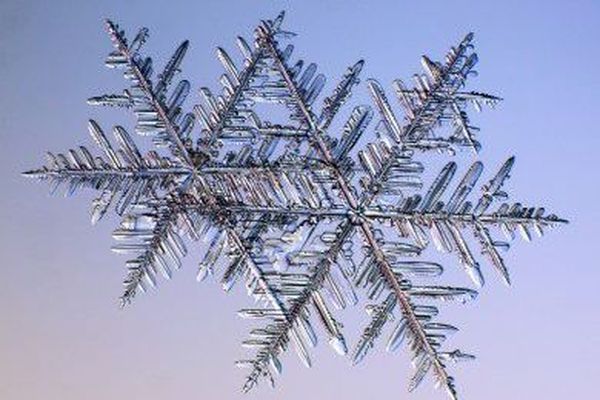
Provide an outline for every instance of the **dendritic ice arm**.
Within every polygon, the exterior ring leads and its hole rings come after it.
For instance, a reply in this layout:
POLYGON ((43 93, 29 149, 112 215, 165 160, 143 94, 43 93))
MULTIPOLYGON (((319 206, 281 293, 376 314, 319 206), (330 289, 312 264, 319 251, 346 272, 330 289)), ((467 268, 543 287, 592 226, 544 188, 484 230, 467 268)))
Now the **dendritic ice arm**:
POLYGON ((93 201, 91 213, 93 224, 101 219, 113 204, 118 215, 123 215, 130 206, 147 197, 154 197, 158 193, 168 191, 190 175, 190 171, 172 163, 171 160, 152 151, 143 156, 135 143, 124 128, 116 126, 113 131, 118 147, 114 147, 96 121, 89 120, 89 132, 103 155, 95 156, 84 146, 60 154, 47 153, 48 164, 40 169, 25 172, 24 175, 50 182, 53 193, 62 185, 67 186, 66 194, 73 195, 79 188, 88 188, 101 192, 100 196, 93 201))
POLYGON ((477 128, 469 127, 467 122, 466 105, 471 101, 479 111, 482 104, 494 105, 502 99, 498 97, 476 92, 465 93, 457 91, 464 86, 469 75, 474 74, 473 69, 478 59, 476 53, 472 52, 473 34, 468 34, 458 47, 453 47, 446 57, 446 63, 434 62, 424 55, 422 59, 427 75, 415 75, 416 88, 408 90, 399 79, 394 82, 395 92, 405 112, 405 124, 401 126, 386 97, 384 90, 376 80, 370 79, 368 84, 373 100, 382 118, 376 128, 382 138, 400 146, 384 145, 385 140, 375 144, 365 153, 362 162, 370 165, 368 181, 361 198, 361 204, 366 207, 381 195, 386 195, 381 189, 389 185, 390 175, 398 174, 402 175, 403 170, 396 167, 398 155, 413 150, 425 150, 445 149, 453 153, 456 146, 467 146, 476 150, 481 147, 470 132, 477 128), (454 134, 449 137, 440 136, 435 133, 437 128, 446 121, 450 121, 456 129, 454 134), (377 146, 391 147, 392 151, 385 151, 377 146))
POLYGON ((113 133, 118 145, 114 146, 97 123, 91 119, 89 123, 89 132, 103 155, 95 156, 85 147, 55 155, 48 153, 48 164, 41 169, 26 172, 25 175, 51 182, 53 192, 62 184, 67 186, 67 194, 71 195, 81 188, 88 188, 100 192, 99 196, 93 200, 91 212, 92 223, 98 222, 111 206, 123 217, 120 227, 112 235, 121 242, 113 248, 119 253, 136 253, 138 257, 127 262, 128 271, 124 284, 124 292, 120 299, 121 305, 129 304, 139 289, 144 290, 149 286, 155 286, 157 272, 170 279, 172 266, 180 267, 180 258, 187 254, 181 235, 197 238, 195 234, 196 230, 187 211, 184 198, 174 199, 172 191, 180 186, 182 181, 188 180, 191 172, 154 151, 143 155, 125 129, 119 126, 114 127, 113 133))
POLYGON ((188 47, 188 42, 184 41, 177 49, 158 77, 157 81, 154 85, 151 79, 153 72, 153 63, 152 58, 143 56, 140 51, 148 36, 147 28, 142 28, 130 43, 126 39, 124 32, 110 20, 106 20, 107 29, 115 49, 107 58, 106 65, 112 68, 123 68, 125 77, 132 81, 132 86, 121 94, 112 94, 89 98, 89 104, 124 106, 132 108, 137 117, 136 132, 145 135, 151 135, 158 146, 168 146, 171 152, 184 166, 193 167, 194 163, 189 136, 194 124, 195 118, 193 113, 182 114, 181 107, 190 90, 190 83, 186 80, 180 81, 168 99, 166 95, 174 77, 180 70, 180 66, 188 47))
POLYGON ((401 236, 409 239, 422 249, 428 246, 430 237, 437 250, 444 252, 456 252, 462 265, 475 285, 482 286, 484 281, 479 265, 475 258, 465 237, 464 230, 470 231, 481 247, 481 253, 486 255, 505 283, 510 284, 509 273, 497 249, 508 250, 509 243, 495 240, 490 229, 500 228, 509 241, 515 237, 514 232, 518 231, 525 240, 530 241, 532 230, 542 237, 544 230, 568 222, 552 214, 546 216, 544 207, 525 207, 519 201, 512 204, 503 202, 495 211, 489 211, 494 199, 505 200, 508 195, 500 189, 508 177, 515 159, 511 157, 503 165, 498 172, 482 189, 483 193, 473 204, 468 198, 484 168, 480 162, 473 163, 448 198, 446 204, 441 198, 446 194, 457 165, 452 161, 444 167, 430 187, 425 196, 415 195, 403 199, 398 206, 367 208, 364 214, 369 218, 395 226, 401 236))
MULTIPOLYGON (((444 120, 450 120, 454 127, 454 132, 446 141, 462 146, 467 146, 477 150, 480 146, 475 140, 473 132, 479 129, 471 126, 464 110, 467 103, 472 103, 480 111, 482 103, 494 106, 501 99, 491 95, 473 92, 469 93, 458 92, 464 85, 469 75, 477 75, 473 68, 479 60, 472 43, 474 37, 473 33, 469 33, 456 47, 452 47, 446 56, 445 62, 433 62, 426 56, 422 56, 422 63, 427 75, 414 74, 415 85, 414 89, 407 89, 400 79, 394 82, 394 89, 405 111, 406 119, 408 123, 401 132, 401 138, 406 142, 411 142, 427 137, 436 138, 431 134, 434 126, 444 120)), ((370 86, 375 97, 379 91, 376 82, 372 81, 370 86)))
POLYGON ((415 87, 408 90, 401 80, 394 81, 394 91, 404 110, 406 125, 401 125, 392 109, 380 84, 375 80, 369 80, 369 88, 382 118, 378 128, 398 142, 402 142, 406 147, 419 149, 438 148, 448 148, 452 145, 465 146, 478 151, 480 144, 475 140, 474 133, 479 129, 470 125, 465 109, 470 102, 479 110, 483 104, 494 106, 501 98, 483 93, 460 91, 469 76, 476 74, 474 67, 478 60, 477 54, 473 52, 473 34, 469 33, 457 47, 452 47, 444 63, 431 61, 426 55, 422 57, 423 66, 427 74, 414 74, 415 87), (434 134, 434 129, 443 121, 450 121, 455 130, 449 137, 441 137, 434 134))
MULTIPOLYGON (((285 273, 274 268, 273 260, 267 253, 264 241, 260 239, 274 222, 269 216, 263 216, 256 220, 247 221, 246 234, 238 235, 232 230, 227 230, 227 239, 230 244, 228 255, 231 261, 224 273, 222 282, 225 289, 229 290, 240 277, 244 277, 248 293, 254 297, 258 303, 265 303, 265 308, 256 308, 239 311, 242 316, 257 318, 269 317, 272 322, 263 329, 256 329, 251 332, 251 339, 245 341, 244 346, 258 349, 257 359, 237 362, 239 366, 249 366, 253 368, 243 388, 248 391, 260 377, 268 377, 273 384, 274 382, 269 365, 278 373, 282 369, 277 355, 291 340, 300 358, 307 366, 311 365, 307 344, 314 345, 316 340, 314 332, 310 324, 303 316, 299 317, 293 306, 298 294, 298 286, 306 279, 302 273, 285 273)), ((235 227, 238 231, 242 225, 238 222, 235 227)))
POLYGON ((188 253, 183 239, 184 235, 198 241, 198 235, 206 221, 182 206, 180 199, 170 198, 165 200, 151 201, 136 204, 123 219, 118 229, 113 232, 113 238, 119 242, 113 248, 114 252, 126 254, 136 254, 135 258, 127 261, 128 272, 124 284, 125 289, 121 299, 122 306, 131 302, 138 290, 146 291, 147 286, 156 287, 156 276, 159 272, 166 279, 170 279, 172 275, 172 268, 180 269, 182 265, 181 259, 188 253))
POLYGON ((288 212, 309 217, 313 215, 318 216, 322 210, 334 206, 328 194, 327 185, 330 179, 326 170, 313 170, 306 168, 298 168, 293 165, 288 166, 276 165, 277 166, 245 167, 231 169, 226 167, 207 173, 206 169, 202 169, 202 176, 197 177, 204 187, 209 188, 216 197, 220 207, 229 211, 237 210, 257 213, 267 213, 271 211, 276 214, 280 214, 288 212))
MULTIPOLYGON (((288 318, 283 320, 268 309, 249 309, 240 311, 242 317, 268 319, 269 323, 266 327, 252 330, 253 339, 245 343, 257 348, 255 358, 239 362, 239 366, 247 366, 251 368, 244 387, 246 391, 252 388, 261 376, 272 376, 269 367, 273 372, 281 373, 281 364, 278 356, 285 348, 289 336, 299 329, 306 341, 313 346, 317 344, 317 337, 309 319, 310 313, 314 311, 328 335, 331 346, 340 354, 345 354, 347 350, 346 343, 341 330, 341 325, 336 321, 328 307, 324 297, 324 290, 343 308, 346 301, 339 286, 339 281, 334 280, 330 269, 338 256, 344 250, 333 245, 320 251, 306 249, 306 243, 313 240, 321 243, 321 247, 328 245, 332 237, 338 233, 346 238, 352 231, 347 223, 336 227, 334 231, 323 230, 319 231, 317 224, 300 224, 296 229, 283 236, 275 245, 279 248, 293 248, 294 240, 308 234, 303 245, 295 251, 288 252, 286 257, 288 264, 296 269, 302 267, 306 272, 281 272, 272 278, 277 281, 277 290, 288 305, 288 318)), ((349 300, 355 303, 356 298, 350 288, 349 300)), ((337 273, 344 275, 345 271, 341 270, 337 273)))

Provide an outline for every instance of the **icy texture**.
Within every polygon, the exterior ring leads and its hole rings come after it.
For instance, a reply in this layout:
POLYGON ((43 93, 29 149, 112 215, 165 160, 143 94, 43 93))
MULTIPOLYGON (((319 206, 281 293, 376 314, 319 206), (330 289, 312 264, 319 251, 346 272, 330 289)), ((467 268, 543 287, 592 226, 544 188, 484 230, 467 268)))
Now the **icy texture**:
POLYGON ((114 142, 94 120, 88 126, 100 153, 96 157, 85 147, 55 155, 48 152, 48 164, 25 175, 50 182, 54 190, 63 185, 69 195, 88 187, 99 194, 92 204, 92 222, 97 223, 111 206, 123 220, 114 233, 116 252, 130 254, 121 305, 129 304, 139 291, 156 286, 158 274, 169 279, 187 253, 186 241, 200 241, 205 252, 199 263, 197 280, 217 274, 225 291, 242 281, 257 306, 239 311, 242 317, 266 321, 264 326, 253 329, 243 345, 254 353, 236 364, 250 369, 243 390, 250 390, 264 377, 272 383, 282 369, 280 357, 290 343, 305 365, 311 366, 310 348, 317 344, 316 321, 325 333, 329 344, 338 354, 349 354, 354 364, 362 361, 389 323, 394 322, 386 347, 392 352, 404 344, 411 353, 415 372, 408 389, 415 389, 429 372, 453 399, 458 395, 447 364, 474 358, 460 351, 442 349, 446 336, 458 330, 454 326, 436 321, 440 302, 475 300, 477 293, 474 289, 449 286, 439 282, 444 270, 441 264, 424 259, 424 251, 432 244, 441 252, 454 253, 476 287, 484 286, 482 269, 473 248, 486 257, 505 283, 511 282, 499 249, 507 249, 509 244, 496 239, 498 228, 512 239, 516 230, 526 239, 564 221, 542 209, 506 203, 507 195, 502 189, 515 161, 511 156, 487 185, 479 186, 484 164, 477 161, 463 170, 455 161, 449 161, 430 184, 423 181, 428 151, 451 157, 463 147, 477 152, 481 146, 467 112, 468 106, 496 105, 499 97, 463 89, 477 62, 471 32, 438 63, 423 55, 424 74, 416 74, 413 89, 397 79, 392 88, 405 113, 398 115, 382 86, 375 79, 366 80, 374 105, 355 105, 341 132, 332 132, 333 119, 350 97, 365 63, 361 60, 349 67, 331 93, 316 105, 327 80, 315 64, 293 59, 293 45, 280 44, 295 35, 282 29, 283 13, 273 20, 261 21, 252 40, 236 39, 242 56, 233 58, 221 47, 216 53, 225 70, 220 79, 222 93, 214 94, 207 88, 199 89, 204 102, 184 111, 191 84, 178 78, 189 42, 182 42, 159 74, 155 74, 153 60, 141 52, 149 31, 143 27, 130 43, 117 24, 105 22, 114 47, 105 64, 122 72, 131 85, 121 93, 91 97, 89 104, 131 109, 136 117, 135 133, 151 137, 156 149, 143 154, 127 131, 118 125, 113 130, 114 142), (333 311, 359 302, 358 289, 373 303, 366 307, 371 319, 352 352, 333 311), (287 118, 280 122, 265 121, 258 105, 286 110, 287 118))

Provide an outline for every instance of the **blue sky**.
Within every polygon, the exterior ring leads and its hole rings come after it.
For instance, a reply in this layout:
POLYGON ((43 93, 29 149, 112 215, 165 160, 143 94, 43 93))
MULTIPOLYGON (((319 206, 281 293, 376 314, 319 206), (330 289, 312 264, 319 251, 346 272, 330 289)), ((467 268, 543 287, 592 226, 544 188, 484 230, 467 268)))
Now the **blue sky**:
MULTIPOLYGON (((0 177, 3 189, 0 198, 0 355, 0 398, 15 400, 132 398, 137 399, 269 399, 397 397, 417 400, 446 398, 427 382, 414 394, 405 393, 410 370, 406 354, 388 355, 381 348, 355 369, 322 343, 314 353, 315 367, 306 370, 294 356, 284 357, 284 372, 275 391, 264 385, 244 398, 238 390, 244 376, 232 364, 242 353, 239 344, 249 328, 234 312, 250 303, 241 290, 226 297, 215 282, 197 284, 193 278, 197 262, 192 256, 178 275, 125 311, 116 308, 124 262, 109 251, 115 219, 91 228, 88 215, 89 195, 68 199, 47 196, 47 187, 21 179, 19 172, 41 164, 44 150, 61 151, 79 144, 90 144, 85 125, 90 116, 108 123, 131 123, 130 116, 93 109, 84 103, 89 96, 124 87, 121 77, 102 66, 110 45, 101 21, 107 16, 118 21, 130 32, 143 25, 151 29, 149 48, 163 62, 181 40, 190 38, 191 46, 183 71, 194 87, 215 86, 221 70, 214 51, 217 44, 234 51, 236 34, 250 35, 258 20, 275 16, 282 9, 287 11, 286 26, 299 34, 295 44, 299 55, 316 63, 332 81, 360 57, 367 61, 362 77, 377 77, 387 88, 395 77, 407 80, 420 69, 419 58, 424 53, 438 59, 469 30, 475 32, 480 74, 468 88, 496 93, 506 100, 495 110, 474 116, 484 147, 479 157, 492 169, 512 154, 518 159, 508 187, 516 200, 545 207, 569 219, 572 223, 530 244, 516 243, 506 257, 515 284, 508 289, 492 276, 475 305, 445 311, 462 329, 451 342, 477 354, 479 360, 453 369, 464 399, 593 398, 600 354, 599 272, 595 247, 598 225, 598 93, 600 89, 600 3, 591 1, 470 2, 326 1, 199 1, 55 2, 4 0, 0 5, 0 177)), ((364 313, 357 308, 343 314, 350 333, 364 324, 364 313)), ((363 87, 351 101, 369 101, 363 87)))

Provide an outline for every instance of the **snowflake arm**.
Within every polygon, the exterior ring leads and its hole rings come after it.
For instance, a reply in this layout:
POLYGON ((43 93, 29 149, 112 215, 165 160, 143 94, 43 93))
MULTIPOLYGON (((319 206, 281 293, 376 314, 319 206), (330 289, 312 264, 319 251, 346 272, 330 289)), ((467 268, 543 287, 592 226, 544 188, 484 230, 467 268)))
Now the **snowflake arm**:
MULTIPOLYGON (((152 61, 150 57, 143 58, 138 52, 140 48, 145 42, 148 35, 147 29, 141 29, 130 45, 119 27, 110 20, 106 20, 107 30, 115 48, 115 52, 111 53, 107 60, 107 66, 115 68, 125 68, 125 76, 132 81, 133 85, 126 95, 130 97, 138 122, 136 129, 139 133, 155 135, 155 142, 159 145, 168 145, 173 155, 189 168, 194 166, 189 150, 181 139, 186 137, 193 127, 194 115, 190 113, 184 116, 180 124, 176 122, 181 112, 181 105, 189 92, 189 81, 183 80, 178 84, 167 104, 165 94, 180 66, 188 47, 188 42, 184 41, 177 49, 158 78, 158 82, 154 86, 151 81, 152 69, 152 61)), ((92 98, 90 103, 105 104, 107 96, 92 98)))

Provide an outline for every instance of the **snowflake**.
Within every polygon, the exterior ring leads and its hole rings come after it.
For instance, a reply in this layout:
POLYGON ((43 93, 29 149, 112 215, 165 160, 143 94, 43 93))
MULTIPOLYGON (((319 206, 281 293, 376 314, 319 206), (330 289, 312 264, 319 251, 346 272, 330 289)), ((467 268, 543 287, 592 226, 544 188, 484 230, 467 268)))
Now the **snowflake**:
POLYGON ((204 254, 198 269, 198 280, 219 273, 225 291, 241 280, 258 306, 238 312, 243 317, 268 321, 264 327, 254 329, 244 345, 255 350, 254 356, 236 363, 250 370, 244 385, 246 392, 264 377, 272 383, 274 374, 281 372, 280 356, 290 341, 304 364, 311 366, 308 348, 318 342, 312 320, 320 321, 331 345, 340 355, 348 352, 341 325, 330 310, 359 302, 355 289, 365 290, 371 319, 350 356, 354 364, 360 362, 374 345, 386 325, 395 321, 386 349, 393 351, 406 342, 416 369, 408 390, 416 388, 429 371, 453 399, 457 397, 454 381, 447 370, 450 363, 475 358, 458 350, 445 350, 442 343, 457 327, 434 320, 438 313, 437 301, 470 302, 478 293, 473 289, 428 283, 444 273, 441 264, 423 259, 431 242, 439 251, 456 254, 463 269, 478 288, 485 280, 471 247, 477 246, 507 285, 511 279, 498 249, 508 249, 508 243, 496 239, 498 227, 511 240, 517 230, 527 241, 547 228, 566 222, 540 208, 507 202, 502 188, 515 161, 510 157, 477 196, 471 194, 483 172, 482 162, 473 162, 456 185, 449 189, 458 168, 454 160, 446 164, 424 191, 425 169, 417 154, 452 158, 457 149, 480 149, 466 108, 497 104, 499 97, 463 89, 477 62, 470 33, 439 62, 422 57, 425 74, 415 75, 415 87, 407 88, 399 79, 392 85, 404 111, 402 119, 397 116, 380 84, 373 79, 366 82, 380 121, 372 125, 373 111, 369 105, 355 106, 338 136, 331 124, 359 81, 363 60, 350 67, 319 110, 315 103, 326 82, 323 74, 318 74, 316 65, 292 60, 293 45, 280 45, 295 35, 282 29, 283 12, 275 19, 260 22, 252 45, 238 36, 242 59, 240 68, 221 47, 216 52, 226 71, 221 77, 222 93, 214 96, 208 88, 200 88, 205 105, 196 105, 191 113, 182 110, 191 85, 186 79, 172 84, 188 47, 187 40, 179 46, 160 74, 153 78, 153 60, 141 52, 149 31, 143 27, 131 42, 114 22, 105 22, 114 47, 105 64, 122 71, 132 85, 122 93, 92 97, 88 103, 131 109, 137 118, 135 133, 151 137, 156 148, 143 154, 124 127, 114 126, 115 147, 97 122, 89 121, 89 130, 101 153, 96 157, 85 147, 59 154, 47 153, 48 165, 24 175, 51 182, 53 190, 64 185, 70 195, 85 187, 99 193, 91 207, 92 223, 99 221, 111 206, 123 220, 113 234, 118 243, 113 250, 131 255, 120 301, 124 307, 140 292, 156 286, 157 274, 169 279, 187 252, 185 240, 203 241, 204 254), (275 124, 264 119, 282 115, 284 122, 275 124))

